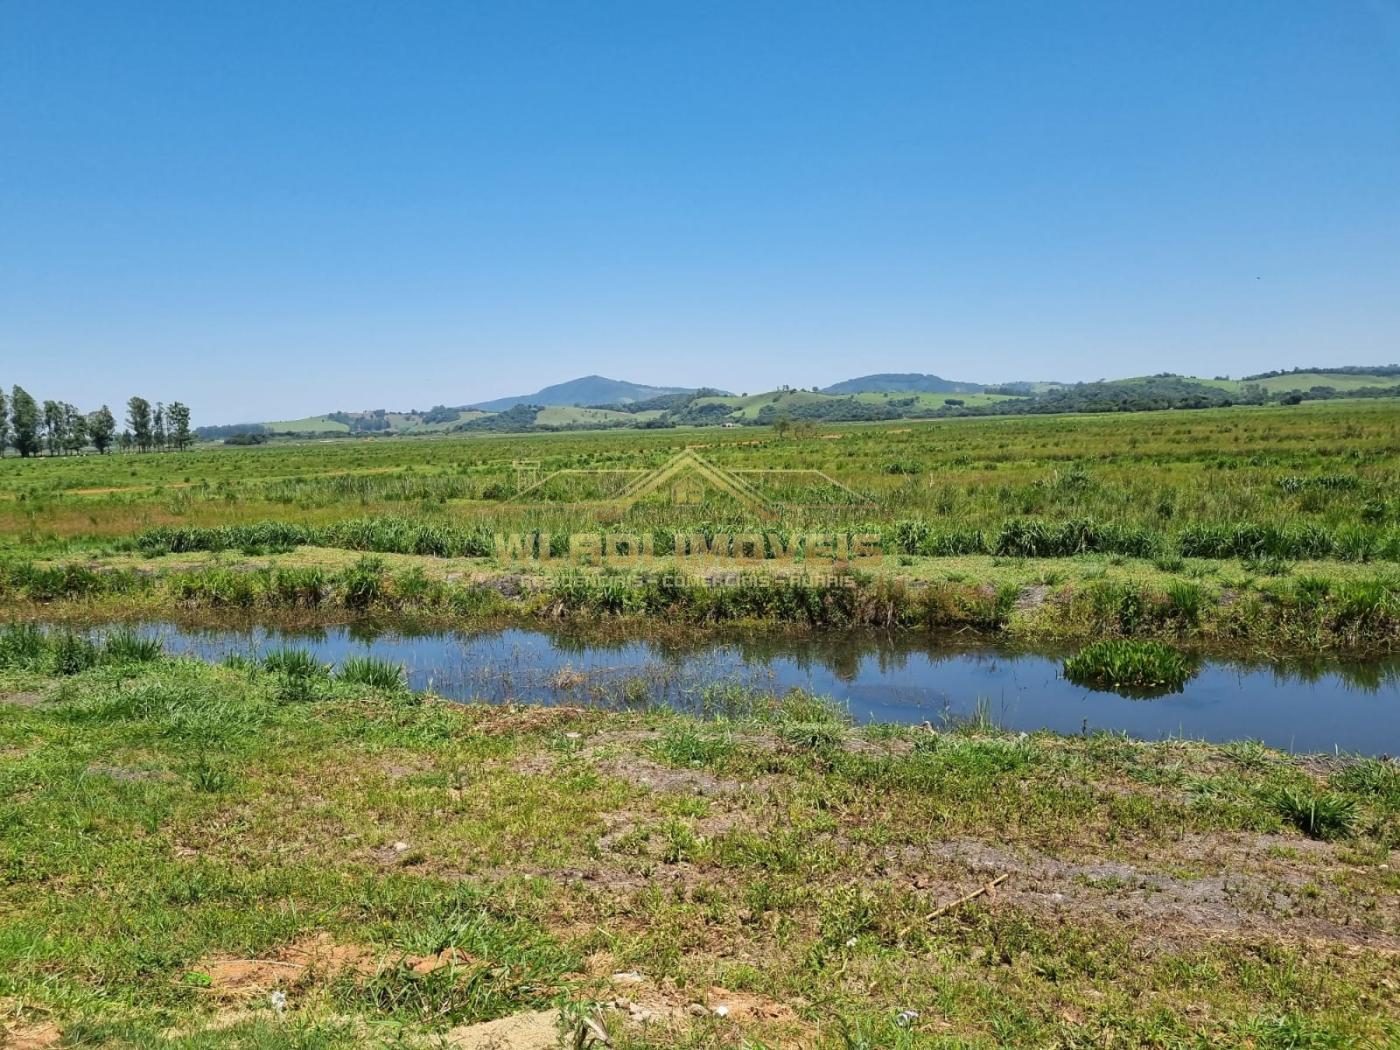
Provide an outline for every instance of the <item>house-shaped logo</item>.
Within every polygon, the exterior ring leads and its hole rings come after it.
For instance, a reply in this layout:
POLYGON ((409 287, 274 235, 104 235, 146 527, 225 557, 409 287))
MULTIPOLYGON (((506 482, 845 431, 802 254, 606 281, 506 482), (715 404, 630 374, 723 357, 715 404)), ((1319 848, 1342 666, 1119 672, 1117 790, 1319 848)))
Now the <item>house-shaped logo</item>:
POLYGON ((814 469, 724 469, 699 456, 694 448, 686 448, 653 470, 597 470, 574 468, 559 470, 541 478, 535 473, 517 471, 519 489, 510 502, 529 504, 565 502, 618 512, 657 494, 678 506, 700 506, 715 495, 731 498, 762 517, 775 517, 786 508, 796 506, 866 506, 869 501, 822 471, 814 469), (551 484, 573 475, 606 475, 633 475, 619 491, 599 499, 550 499, 551 484), (766 486, 774 481, 780 484, 783 498, 766 486), (813 495, 812 499, 800 498, 805 494, 813 495))

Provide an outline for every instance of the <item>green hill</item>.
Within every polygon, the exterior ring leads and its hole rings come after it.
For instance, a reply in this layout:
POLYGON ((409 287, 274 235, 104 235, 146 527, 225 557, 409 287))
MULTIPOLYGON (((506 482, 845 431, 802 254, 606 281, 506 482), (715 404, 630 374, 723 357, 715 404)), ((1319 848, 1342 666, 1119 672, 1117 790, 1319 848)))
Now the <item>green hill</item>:
MULTIPOLYGON (((448 432, 515 432, 579 428, 744 426, 799 422, 834 423, 995 414, 1083 413, 1191 409, 1343 397, 1400 396, 1400 365, 1302 369, 1262 373, 1237 379, 1192 377, 1169 373, 1084 383, 1014 383, 991 387, 960 384, 921 374, 878 374, 836 384, 823 390, 785 388, 754 394, 733 395, 718 390, 648 387, 592 376, 551 387, 553 403, 502 399, 492 405, 512 404, 496 412, 479 408, 437 406, 427 411, 394 412, 380 409, 322 415, 243 426, 289 436, 424 435, 448 432), (585 405, 559 403, 558 398, 618 395, 610 401, 585 405), (920 385, 970 387, 978 389, 919 389, 920 385), (853 389, 873 385, 894 389, 853 389)), ((229 427, 210 427, 204 437, 218 440, 229 427)))

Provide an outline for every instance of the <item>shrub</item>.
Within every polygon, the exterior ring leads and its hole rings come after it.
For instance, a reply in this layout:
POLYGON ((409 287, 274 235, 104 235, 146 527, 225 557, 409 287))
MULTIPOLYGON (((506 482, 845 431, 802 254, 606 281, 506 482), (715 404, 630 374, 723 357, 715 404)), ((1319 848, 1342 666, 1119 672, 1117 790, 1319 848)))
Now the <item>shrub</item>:
POLYGON ((1065 677, 1078 684, 1150 693, 1181 690, 1197 671, 1196 663, 1184 653, 1159 642, 1114 639, 1096 642, 1085 647, 1064 663, 1065 677))
POLYGON ((921 472, 921 468, 919 464, 915 462, 907 460, 898 460, 889 462, 885 466, 885 473, 892 475, 916 475, 921 472))

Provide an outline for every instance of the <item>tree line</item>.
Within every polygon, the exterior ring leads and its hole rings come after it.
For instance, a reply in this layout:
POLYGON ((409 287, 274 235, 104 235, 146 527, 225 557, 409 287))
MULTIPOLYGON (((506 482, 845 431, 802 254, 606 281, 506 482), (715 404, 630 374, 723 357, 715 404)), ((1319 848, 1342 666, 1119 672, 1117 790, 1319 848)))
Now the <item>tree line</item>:
POLYGON ((133 397, 128 400, 124 429, 119 432, 117 421, 107 404, 85 415, 70 403, 51 400, 38 401, 21 387, 15 385, 8 396, 0 388, 0 457, 11 447, 25 459, 45 452, 51 456, 78 454, 90 446, 103 455, 115 448, 125 452, 183 450, 194 442, 189 408, 180 402, 150 404, 145 398, 133 397))

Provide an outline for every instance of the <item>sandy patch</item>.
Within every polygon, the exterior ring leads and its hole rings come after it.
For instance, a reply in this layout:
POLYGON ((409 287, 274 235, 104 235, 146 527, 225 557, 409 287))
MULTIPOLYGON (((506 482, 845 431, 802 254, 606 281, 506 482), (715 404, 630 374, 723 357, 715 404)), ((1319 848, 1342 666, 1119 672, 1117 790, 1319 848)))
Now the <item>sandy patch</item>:
POLYGON ((559 1025, 559 1010, 541 1010, 513 1015, 486 1022, 458 1027, 446 1032, 441 1045, 458 1050, 558 1050, 563 1045, 559 1025))
POLYGON ((191 971, 208 977, 210 990, 230 996, 249 996, 276 989, 307 985, 317 980, 332 979, 347 973, 361 977, 371 977, 389 968, 402 967, 413 974, 423 976, 447 969, 472 970, 485 964, 461 948, 449 947, 428 956, 409 955, 364 945, 338 943, 326 932, 300 939, 259 959, 216 957, 197 964, 191 971))

